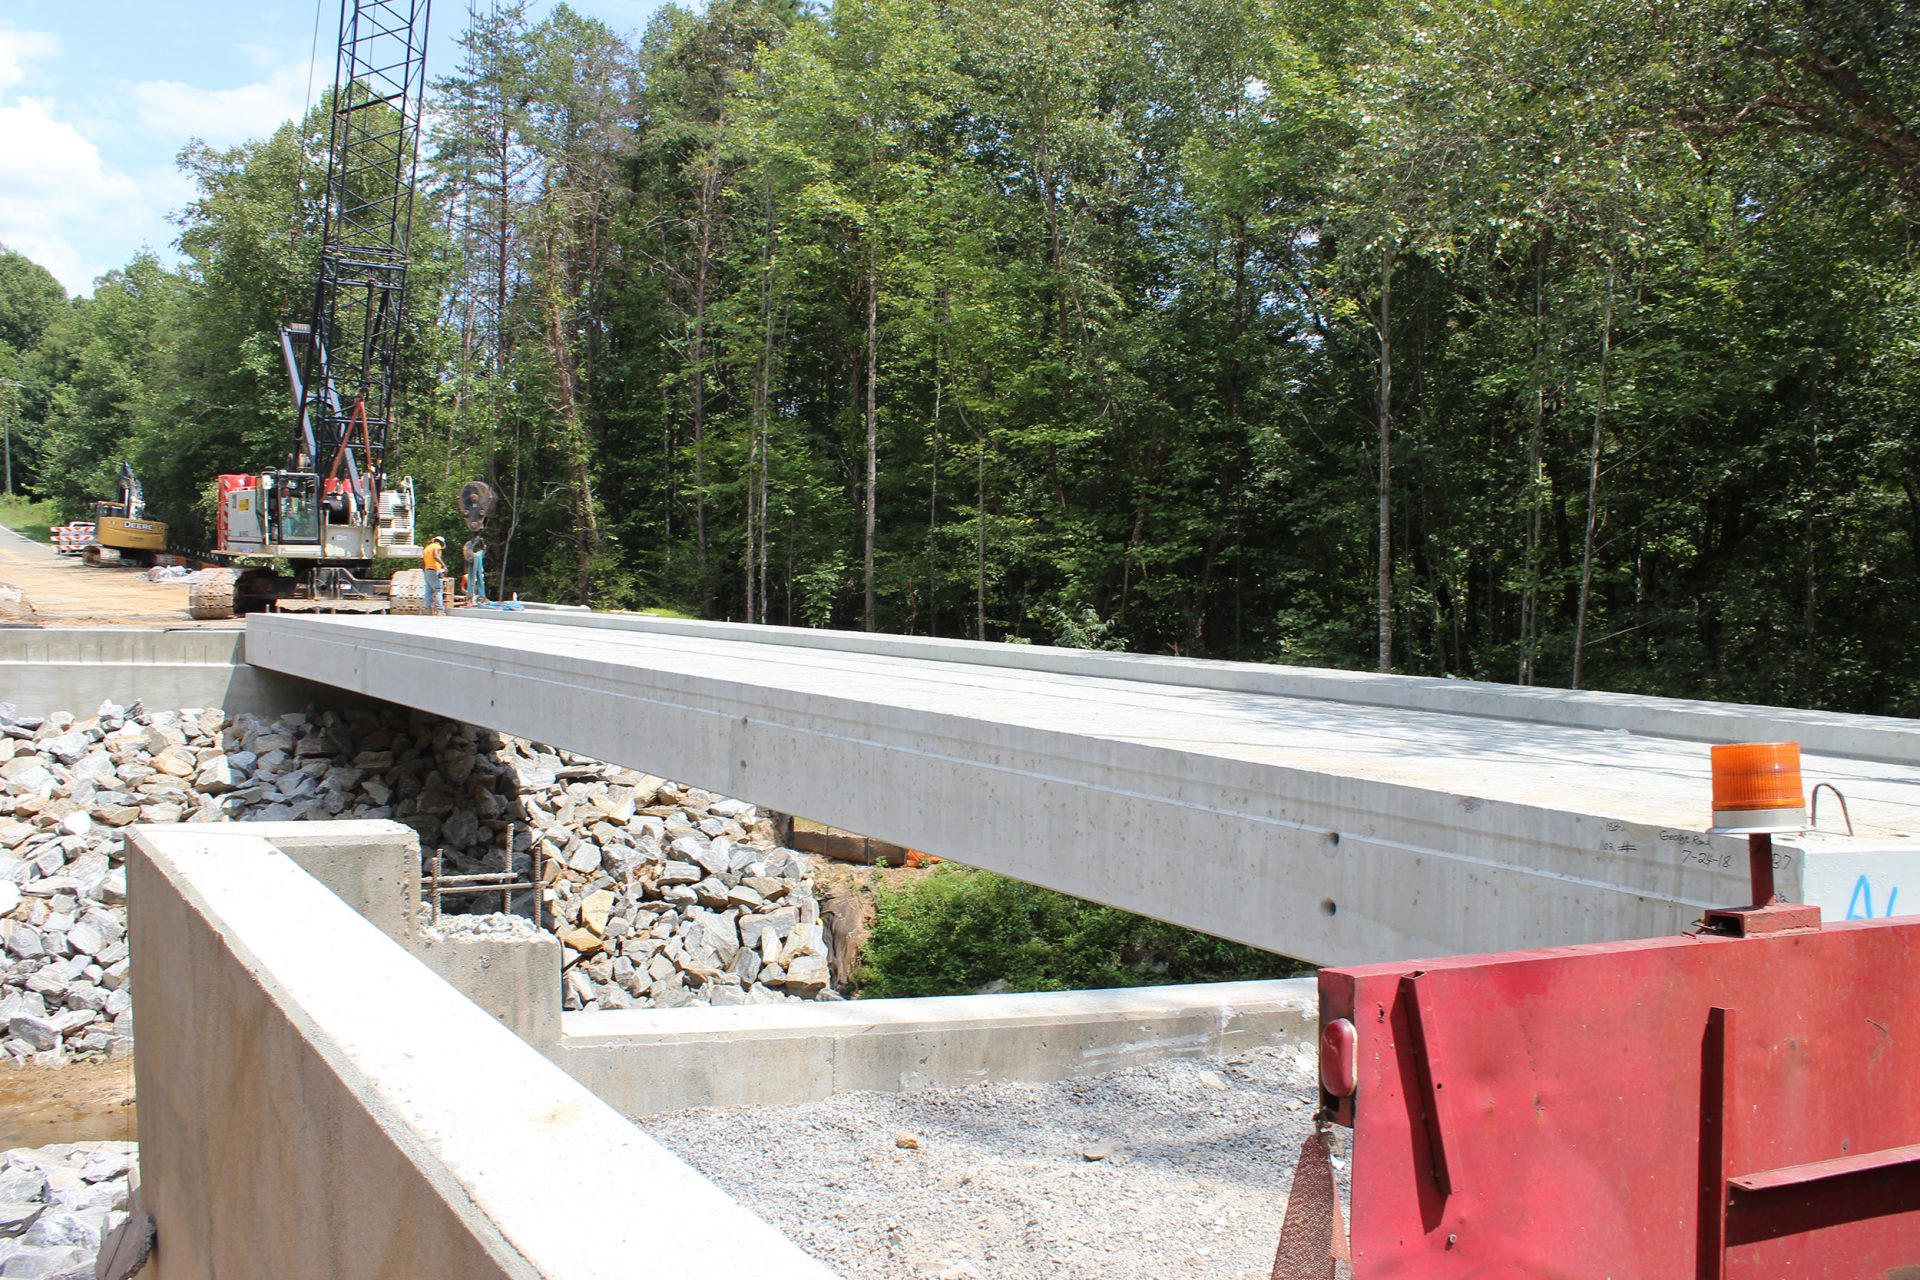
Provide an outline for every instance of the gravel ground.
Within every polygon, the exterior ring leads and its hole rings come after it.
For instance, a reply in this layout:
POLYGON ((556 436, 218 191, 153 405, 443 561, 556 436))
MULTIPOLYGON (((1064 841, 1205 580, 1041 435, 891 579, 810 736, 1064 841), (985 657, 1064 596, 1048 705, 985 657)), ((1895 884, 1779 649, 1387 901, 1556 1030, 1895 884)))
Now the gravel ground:
POLYGON ((797 1107, 678 1112, 649 1120, 645 1129, 849 1280, 1262 1280, 1271 1266, 1294 1162, 1310 1126, 1315 1059, 1310 1045, 1255 1049, 1223 1060, 1174 1061, 1099 1077, 1046 1084, 992 1084, 898 1094, 858 1093, 797 1107))

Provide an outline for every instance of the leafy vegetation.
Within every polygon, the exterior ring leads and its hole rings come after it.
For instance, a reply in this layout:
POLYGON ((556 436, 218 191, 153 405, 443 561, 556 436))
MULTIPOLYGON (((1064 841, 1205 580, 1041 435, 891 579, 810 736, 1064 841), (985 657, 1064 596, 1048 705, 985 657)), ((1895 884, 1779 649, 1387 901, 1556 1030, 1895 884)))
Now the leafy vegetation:
POLYGON ((1286 958, 981 871, 944 863, 923 879, 900 887, 880 886, 872 932, 862 947, 856 981, 863 997, 880 998, 967 994, 1000 982, 1009 991, 1079 990, 1171 983, 1245 980, 1286 976, 1303 971, 1303 966, 1286 958))
MULTIPOLYGON (((712 0, 700 11, 667 7, 635 43, 559 4, 538 19, 514 3, 480 16, 436 87, 418 200, 400 461, 421 486, 429 527, 458 532, 453 493, 477 476, 501 491, 493 570, 521 594, 731 618, 1306 663, 1908 714, 1920 712, 1920 315, 1920 16, 1895 0, 1815 6, 1779 0, 948 0, 712 0)), ((288 428, 273 329, 308 305, 325 156, 321 112, 257 142, 182 157, 199 195, 181 214, 181 266, 138 257, 74 301, 19 255, 0 254, 0 409, 16 418, 18 478, 72 515, 130 456, 183 541, 206 535, 214 474, 275 463, 288 428)))
POLYGON ((0 524, 33 540, 43 543, 49 542, 51 527, 61 522, 57 517, 55 504, 49 501, 31 499, 17 495, 0 495, 0 524))

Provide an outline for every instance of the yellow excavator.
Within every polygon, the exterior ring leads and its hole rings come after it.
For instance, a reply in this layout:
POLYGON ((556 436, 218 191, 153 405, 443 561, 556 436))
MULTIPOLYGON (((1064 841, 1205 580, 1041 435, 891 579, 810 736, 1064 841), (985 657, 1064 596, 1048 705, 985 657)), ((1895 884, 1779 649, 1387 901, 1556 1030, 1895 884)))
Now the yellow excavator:
POLYGON ((150 567, 168 547, 168 526, 163 522, 146 518, 142 488, 129 463, 124 460, 120 464, 118 500, 94 503, 94 535, 82 550, 83 560, 90 565, 119 563, 150 567))

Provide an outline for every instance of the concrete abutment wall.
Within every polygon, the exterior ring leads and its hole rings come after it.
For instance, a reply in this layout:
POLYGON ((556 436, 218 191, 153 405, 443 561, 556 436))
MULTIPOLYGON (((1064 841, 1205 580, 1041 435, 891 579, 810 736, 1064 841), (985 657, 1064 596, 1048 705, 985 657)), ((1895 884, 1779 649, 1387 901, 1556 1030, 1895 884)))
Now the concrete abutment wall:
POLYGON ((894 1090, 1002 1079, 1058 1079, 1311 1035, 1315 1002, 1309 980, 1095 992, 560 1015, 559 946, 550 935, 434 934, 418 929, 418 847, 412 830, 387 821, 132 827, 130 890, 134 968, 141 995, 141 1041, 135 1061, 145 1202, 160 1232, 154 1277, 602 1277, 612 1257, 623 1275, 685 1278, 770 1274, 799 1278, 831 1274, 629 1123, 629 1118, 692 1107, 795 1104, 854 1089, 894 1090), (582 1181, 574 1161, 590 1149, 596 1176, 582 1181))
POLYGON ((1313 979, 1286 980, 1110 990, 863 1001, 740 1008, 643 1009, 565 1014, 557 1062, 615 1108, 634 1118, 695 1107, 790 1106, 855 1091, 898 1092, 925 1087, 956 1087, 992 1081, 1053 1081, 1123 1070, 1174 1057, 1222 1056, 1257 1045, 1314 1040, 1318 1015, 1313 979))
POLYGON ((327 686, 247 665, 242 652, 244 633, 237 627, 159 628, 22 627, 0 629, 0 701, 11 702, 22 714, 45 715, 60 711, 86 716, 106 700, 125 705, 138 700, 155 709, 218 707, 233 715, 245 713, 272 717, 317 703, 338 704, 344 696, 327 686))
POLYGON ((180 828, 135 828, 131 886, 135 967, 143 1001, 136 1068, 144 1200, 159 1233, 151 1277, 401 1278, 412 1280, 606 1276, 609 1260, 634 1277, 830 1276, 822 1266, 658 1145, 423 965, 266 840, 180 828), (594 1178, 577 1177, 579 1151, 593 1152, 594 1178))
POLYGON ((1317 1016, 1313 981, 1303 979, 1001 995, 562 1013, 560 944, 547 932, 481 933, 418 928, 418 842, 410 827, 386 821, 208 824, 193 829, 203 844, 254 848, 261 840, 287 857, 461 993, 629 1118, 699 1107, 795 1105, 849 1092, 961 1086, 988 1080, 1049 1081, 1129 1068, 1170 1057, 1226 1054, 1250 1045, 1312 1038, 1317 1016))

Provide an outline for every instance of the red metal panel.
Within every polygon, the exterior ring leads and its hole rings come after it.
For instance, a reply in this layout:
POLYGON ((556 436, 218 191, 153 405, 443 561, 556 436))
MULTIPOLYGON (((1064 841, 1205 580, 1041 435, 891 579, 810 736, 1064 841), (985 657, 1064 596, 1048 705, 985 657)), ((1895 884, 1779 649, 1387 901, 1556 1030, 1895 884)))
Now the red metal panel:
POLYGON ((1753 937, 1687 937, 1322 971, 1321 1022, 1350 1017, 1357 1030, 1357 1091, 1339 1112, 1355 1126, 1352 1229, 1354 1280, 1523 1277, 1623 1280, 1874 1278, 1920 1266, 1920 1164, 1898 1148, 1920 1144, 1920 920, 1839 923, 1820 930, 1753 937))
POLYGON ((1816 1229, 1829 1224, 1891 1214, 1920 1212, 1920 1146, 1908 1146, 1861 1155, 1835 1158, 1730 1180, 1726 1235, 1738 1244, 1816 1229))

